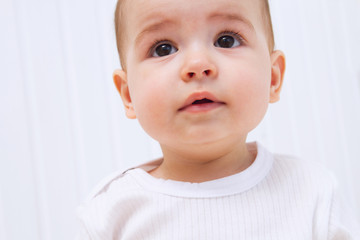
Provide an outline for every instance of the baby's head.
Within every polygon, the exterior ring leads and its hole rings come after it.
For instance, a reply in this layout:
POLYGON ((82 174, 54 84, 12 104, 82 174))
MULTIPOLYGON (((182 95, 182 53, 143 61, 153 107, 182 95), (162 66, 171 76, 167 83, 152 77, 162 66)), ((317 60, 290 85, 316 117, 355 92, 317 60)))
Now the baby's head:
MULTIPOLYGON (((121 64, 123 69, 126 69, 125 58, 125 54, 124 37, 126 34, 125 30, 127 21, 126 20, 126 12, 124 9, 125 2, 131 2, 131 0, 118 0, 117 2, 114 19, 115 23, 116 41, 121 64)), ((263 20, 264 28, 266 32, 268 43, 268 48, 271 53, 274 49, 275 43, 273 30, 271 17, 268 0, 254 0, 259 3, 259 13, 263 20)), ((141 5, 138 6, 141 7, 141 5)))
POLYGON ((274 40, 268 4, 267 0, 183 0, 179 1, 169 0, 119 0, 116 12, 116 26, 117 42, 123 70, 115 70, 114 81, 123 100, 126 114, 129 118, 137 118, 144 130, 165 148, 172 151, 183 150, 207 152, 213 154, 212 150, 220 146, 227 147, 236 142, 244 142, 248 133, 259 124, 265 114, 269 102, 276 102, 279 97, 285 65, 284 55, 279 51, 274 51, 274 40), (206 151, 199 146, 207 146, 206 151))

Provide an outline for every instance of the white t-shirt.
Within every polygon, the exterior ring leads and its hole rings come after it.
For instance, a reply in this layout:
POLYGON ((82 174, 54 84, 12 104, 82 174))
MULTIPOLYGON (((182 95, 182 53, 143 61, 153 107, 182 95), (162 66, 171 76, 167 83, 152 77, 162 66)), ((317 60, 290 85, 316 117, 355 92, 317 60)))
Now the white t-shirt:
POLYGON ((256 240, 305 240, 309 239, 324 240, 359 240, 360 236, 355 231, 359 229, 354 220, 340 208, 337 198, 336 183, 332 175, 315 163, 304 162, 287 156, 275 155, 270 153, 258 143, 250 143, 249 147, 258 154, 251 166, 237 174, 219 179, 201 183, 192 183, 158 179, 146 172, 159 165, 161 161, 155 161, 127 171, 110 176, 79 209, 79 217, 82 226, 78 239, 107 240, 116 240, 120 239, 129 240, 147 239, 152 240, 182 240, 186 239, 207 240, 215 239, 220 240, 237 239, 256 240))

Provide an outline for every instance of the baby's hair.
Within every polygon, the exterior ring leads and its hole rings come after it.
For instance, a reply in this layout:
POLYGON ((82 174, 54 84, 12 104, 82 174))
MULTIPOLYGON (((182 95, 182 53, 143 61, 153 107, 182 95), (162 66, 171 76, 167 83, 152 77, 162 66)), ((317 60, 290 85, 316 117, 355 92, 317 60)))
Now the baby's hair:
POLYGON ((260 0, 262 5, 262 13, 265 28, 268 38, 268 44, 269 50, 270 52, 274 51, 275 44, 273 28, 272 24, 272 20, 270 10, 269 4, 268 0, 260 0))
MULTIPOLYGON (((125 67, 126 67, 124 63, 125 56, 124 55, 124 40, 123 40, 121 32, 123 32, 126 24, 124 21, 126 21, 123 17, 124 14, 122 10, 122 7, 125 1, 126 0, 118 0, 116 6, 114 22, 115 22, 115 27, 116 39, 117 47, 120 59, 120 62, 123 69, 126 70, 125 67)), ((271 53, 274 49, 275 43, 273 30, 271 17, 269 5, 268 0, 258 0, 261 2, 262 6, 262 15, 266 32, 268 37, 268 44, 269 50, 271 53)))
POLYGON ((124 20, 123 15, 122 6, 125 1, 126 0, 118 0, 117 3, 115 11, 115 18, 114 16, 115 28, 116 40, 118 52, 122 69, 126 70, 125 66, 124 61, 125 58, 123 48, 124 43, 122 38, 121 35, 122 30, 124 30, 124 20))

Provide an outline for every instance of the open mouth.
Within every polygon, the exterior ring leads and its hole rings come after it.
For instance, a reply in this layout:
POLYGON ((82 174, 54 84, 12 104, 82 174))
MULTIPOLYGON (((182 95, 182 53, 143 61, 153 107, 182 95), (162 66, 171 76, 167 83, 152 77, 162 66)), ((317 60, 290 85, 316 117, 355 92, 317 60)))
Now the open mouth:
POLYGON ((209 103, 213 103, 214 101, 204 98, 200 100, 196 100, 190 105, 204 104, 209 103))
POLYGON ((195 92, 188 97, 181 108, 178 110, 187 112, 194 113, 206 112, 212 110, 221 106, 225 104, 225 102, 219 101, 212 93, 205 91, 201 91, 203 92, 195 92))
POLYGON ((224 104, 223 102, 217 102, 206 98, 202 98, 194 101, 191 103, 181 108, 180 111, 185 111, 195 113, 202 112, 206 112, 216 108, 224 104))

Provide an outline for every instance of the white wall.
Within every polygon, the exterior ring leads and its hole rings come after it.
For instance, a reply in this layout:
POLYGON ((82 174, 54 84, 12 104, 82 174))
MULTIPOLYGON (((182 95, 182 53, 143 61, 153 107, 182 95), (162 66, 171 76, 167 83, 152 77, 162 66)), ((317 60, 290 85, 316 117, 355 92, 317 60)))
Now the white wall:
MULTIPOLYGON (((156 143, 147 137, 135 121, 126 120, 119 97, 112 83, 112 71, 119 66, 116 50, 112 20, 115 0, 0 0, 0 236, 1 240, 33 239, 38 240, 54 240, 71 239, 76 229, 75 208, 95 184, 104 176, 112 171, 160 156, 160 151, 156 143)), ((282 98, 279 103, 272 105, 263 123, 250 136, 250 140, 257 139, 273 151, 292 154, 321 161, 334 171, 338 177, 346 197, 360 219, 360 143, 360 43, 360 0, 273 0, 271 4, 278 48, 284 50, 287 56, 287 70, 282 98)))

